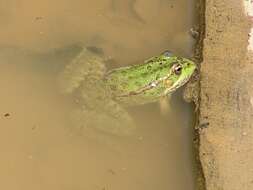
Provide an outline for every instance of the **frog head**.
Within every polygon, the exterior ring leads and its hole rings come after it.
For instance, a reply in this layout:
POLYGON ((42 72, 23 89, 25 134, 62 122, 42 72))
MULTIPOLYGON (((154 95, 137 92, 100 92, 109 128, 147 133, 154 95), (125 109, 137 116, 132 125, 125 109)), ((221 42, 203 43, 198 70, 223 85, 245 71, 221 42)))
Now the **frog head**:
POLYGON ((187 82, 188 82, 190 78, 193 74, 196 68, 196 64, 194 62, 189 59, 176 56, 171 53, 167 51, 161 55, 162 60, 164 60, 168 67, 168 74, 162 79, 165 86, 164 96, 173 92, 177 89, 182 86, 187 82))
POLYGON ((152 57, 144 62, 143 64, 134 65, 113 70, 114 71, 109 72, 106 78, 106 82, 115 97, 121 102, 125 102, 129 105, 134 105, 157 101, 161 96, 165 96, 172 93, 185 84, 190 78, 194 72, 196 68, 196 64, 189 59, 180 57, 167 51, 159 55, 152 57))

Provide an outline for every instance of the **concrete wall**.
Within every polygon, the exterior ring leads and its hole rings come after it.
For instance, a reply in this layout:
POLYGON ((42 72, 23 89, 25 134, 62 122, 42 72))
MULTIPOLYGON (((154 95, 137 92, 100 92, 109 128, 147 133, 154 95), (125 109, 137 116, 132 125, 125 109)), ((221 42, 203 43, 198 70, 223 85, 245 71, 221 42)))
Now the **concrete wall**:
POLYGON ((203 63, 201 63, 200 96, 200 112, 199 123, 200 147, 199 152, 205 178, 207 190, 253 190, 253 64, 252 53, 247 49, 250 29, 250 23, 243 6, 243 1, 237 0, 206 0, 206 31, 203 50, 203 63))

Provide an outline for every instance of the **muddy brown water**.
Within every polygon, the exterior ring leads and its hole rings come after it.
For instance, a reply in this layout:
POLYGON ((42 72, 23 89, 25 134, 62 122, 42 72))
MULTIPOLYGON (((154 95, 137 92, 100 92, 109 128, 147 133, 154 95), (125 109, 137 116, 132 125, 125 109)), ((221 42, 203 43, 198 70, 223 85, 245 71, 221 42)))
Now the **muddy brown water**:
POLYGON ((82 1, 56 0, 52 1, 10 0, 2 0, 0 8, 1 12, 0 50, 0 84, 1 88, 0 99, 0 124, 1 128, 0 139, 0 188, 8 190, 37 190, 41 189, 56 190, 129 190, 151 190, 155 189, 164 190, 194 190, 194 180, 192 142, 193 111, 191 106, 182 100, 182 91, 177 92, 172 99, 172 112, 164 116, 160 114, 159 106, 154 104, 138 107, 130 110, 138 126, 136 133, 138 140, 117 138, 112 140, 118 145, 116 149, 95 140, 91 140, 80 134, 69 129, 67 118, 73 107, 71 98, 67 98, 59 93, 55 79, 57 74, 76 54, 79 50, 81 45, 85 44, 102 48, 107 56, 111 56, 119 66, 128 64, 148 58, 167 49, 186 57, 192 56, 194 41, 188 33, 195 21, 194 1, 184 0, 106 0, 82 1))

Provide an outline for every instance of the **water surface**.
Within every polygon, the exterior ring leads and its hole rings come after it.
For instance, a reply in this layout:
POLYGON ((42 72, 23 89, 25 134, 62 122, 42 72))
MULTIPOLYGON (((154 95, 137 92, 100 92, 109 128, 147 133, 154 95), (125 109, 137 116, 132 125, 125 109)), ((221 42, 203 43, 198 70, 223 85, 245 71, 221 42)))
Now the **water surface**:
POLYGON ((130 110, 138 126, 136 133, 138 139, 124 139, 116 138, 112 141, 118 145, 114 148, 86 137, 69 129, 68 115, 74 106, 71 98, 63 96, 59 93, 56 81, 56 76, 63 68, 77 53, 82 45, 94 46, 102 48, 106 55, 113 58, 117 66, 131 64, 150 57, 168 49, 182 56, 190 57, 193 53, 193 47, 194 41, 189 34, 189 30, 194 24, 194 2, 187 0, 98 0, 91 1, 85 0, 56 0, 52 1, 10 0, 2 0, 0 8, 1 15, 0 48, 0 83, 1 87, 0 102, 0 124, 1 128, 0 139, 1 156, 0 161, 0 176, 2 189, 19 190, 37 190, 41 189, 56 190, 130 190, 169 190, 193 190, 192 148, 191 144, 192 136, 192 108, 187 104, 183 102, 180 90, 172 99, 172 112, 164 116, 160 115, 160 110, 157 104, 147 105, 130 110))

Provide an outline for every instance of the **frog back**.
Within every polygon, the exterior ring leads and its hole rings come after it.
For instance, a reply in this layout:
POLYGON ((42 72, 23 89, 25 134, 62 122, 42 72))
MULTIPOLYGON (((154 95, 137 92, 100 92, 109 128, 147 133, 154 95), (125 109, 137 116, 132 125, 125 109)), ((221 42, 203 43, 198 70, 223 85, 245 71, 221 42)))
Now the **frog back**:
POLYGON ((106 84, 108 89, 112 92, 112 96, 119 102, 127 106, 143 104, 157 101, 160 97, 166 88, 165 83, 160 80, 168 74, 168 66, 160 62, 155 62, 149 63, 145 62, 144 64, 136 65, 131 66, 113 70, 106 74, 106 84), (161 81, 159 83, 156 81, 161 81))

